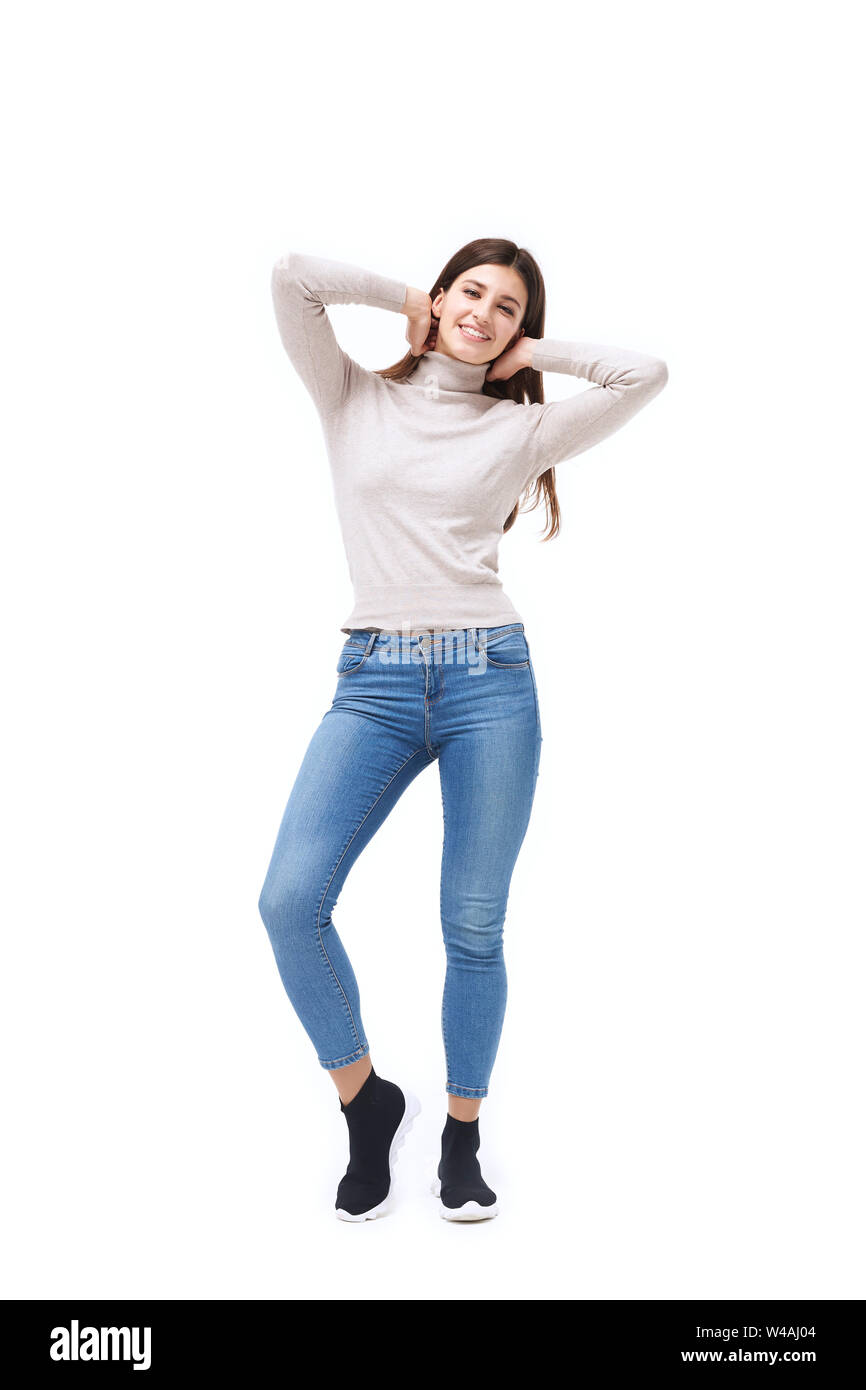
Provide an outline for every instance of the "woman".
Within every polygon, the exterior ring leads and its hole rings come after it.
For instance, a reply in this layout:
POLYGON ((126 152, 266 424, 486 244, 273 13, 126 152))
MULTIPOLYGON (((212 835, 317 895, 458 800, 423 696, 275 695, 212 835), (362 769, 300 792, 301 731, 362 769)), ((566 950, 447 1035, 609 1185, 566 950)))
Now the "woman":
POLYGON ((506 240, 481 238, 452 255, 429 294, 406 283, 339 262, 291 252, 272 267, 272 290, 281 342, 318 410, 356 602, 345 620, 333 702, 311 739, 284 813, 259 903, 288 997, 337 1088, 349 1132, 350 1162, 336 1194, 337 1217, 359 1222, 382 1214, 391 1190, 394 1157, 420 1108, 416 1097, 374 1071, 354 973, 332 921, 333 908, 352 865, 414 777, 434 760, 439 764, 444 820, 440 905, 446 964, 442 1011, 448 1105, 434 1189, 446 1220, 486 1219, 498 1214, 497 1197, 480 1174, 478 1117, 499 1045, 507 991, 502 936, 511 875, 529 822, 542 741, 535 677, 523 624, 497 577, 498 544, 530 489, 546 500, 551 539, 560 527, 553 468, 616 432, 664 387, 668 368, 657 358, 604 345, 544 339, 545 293, 541 273, 531 253, 506 240), (366 304, 406 316, 409 353, 390 369, 369 372, 339 348, 324 306, 329 304, 366 304), (541 374, 545 369, 587 378, 595 385, 567 400, 544 403, 541 374))

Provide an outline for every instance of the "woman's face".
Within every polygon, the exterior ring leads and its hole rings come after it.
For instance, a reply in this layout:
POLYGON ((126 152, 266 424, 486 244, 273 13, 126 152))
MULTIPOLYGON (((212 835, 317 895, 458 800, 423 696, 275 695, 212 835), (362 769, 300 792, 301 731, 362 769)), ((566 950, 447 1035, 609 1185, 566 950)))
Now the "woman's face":
POLYGON ((432 302, 432 312, 439 320, 436 344, 436 350, 453 357, 479 364, 493 360, 513 344, 520 335, 520 327, 528 302, 527 288, 518 272, 512 268, 494 264, 486 264, 471 268, 459 275, 446 293, 441 291, 432 302), (472 329, 484 336, 473 335, 472 329))

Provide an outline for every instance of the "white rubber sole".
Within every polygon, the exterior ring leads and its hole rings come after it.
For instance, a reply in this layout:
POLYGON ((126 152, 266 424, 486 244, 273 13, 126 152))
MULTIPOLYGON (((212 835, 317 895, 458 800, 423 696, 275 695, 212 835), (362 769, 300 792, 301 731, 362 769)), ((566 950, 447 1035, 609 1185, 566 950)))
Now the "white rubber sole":
POLYGON ((431 1193, 439 1198, 439 1215, 445 1219, 455 1221, 467 1221, 489 1219, 498 1215, 498 1202, 488 1206, 483 1206, 474 1200, 464 1203, 460 1208, 450 1208, 445 1206, 441 1199, 441 1181, 436 1175, 431 1184, 431 1193))
POLYGON ((350 1213, 340 1208, 336 1208, 336 1218, 350 1222, 361 1222, 373 1219, 386 1213, 393 1192, 394 1170, 397 1153, 404 1143, 415 1119, 421 1111, 420 1101, 413 1093, 401 1087, 405 1098, 406 1106, 402 1120, 392 1140, 389 1153, 390 1184, 388 1194, 379 1204, 365 1212, 357 1214, 350 1213))

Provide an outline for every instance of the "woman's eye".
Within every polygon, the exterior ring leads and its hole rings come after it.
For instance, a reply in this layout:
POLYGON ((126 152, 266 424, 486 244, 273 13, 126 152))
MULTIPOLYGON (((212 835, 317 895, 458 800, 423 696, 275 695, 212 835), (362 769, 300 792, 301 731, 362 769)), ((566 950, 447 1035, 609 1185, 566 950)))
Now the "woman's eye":
MULTIPOLYGON (((480 297, 477 291, 470 288, 465 288, 464 293, 471 296, 480 297)), ((514 317, 514 311, 504 304, 501 307, 509 316, 514 317)))

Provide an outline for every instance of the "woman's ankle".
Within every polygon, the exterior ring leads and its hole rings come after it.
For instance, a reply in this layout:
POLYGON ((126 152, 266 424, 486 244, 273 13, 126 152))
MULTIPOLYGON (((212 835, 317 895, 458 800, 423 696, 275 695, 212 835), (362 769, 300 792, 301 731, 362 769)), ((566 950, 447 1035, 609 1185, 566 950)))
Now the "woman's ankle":
POLYGON ((368 1079, 372 1070, 372 1061, 369 1053, 358 1061, 339 1068, 330 1069, 330 1074, 337 1088, 340 1099, 344 1105, 348 1105, 355 1097, 368 1079))
POLYGON ((482 1100, 459 1096, 448 1093, 448 1114, 457 1120, 472 1122, 478 1118, 482 1100))

